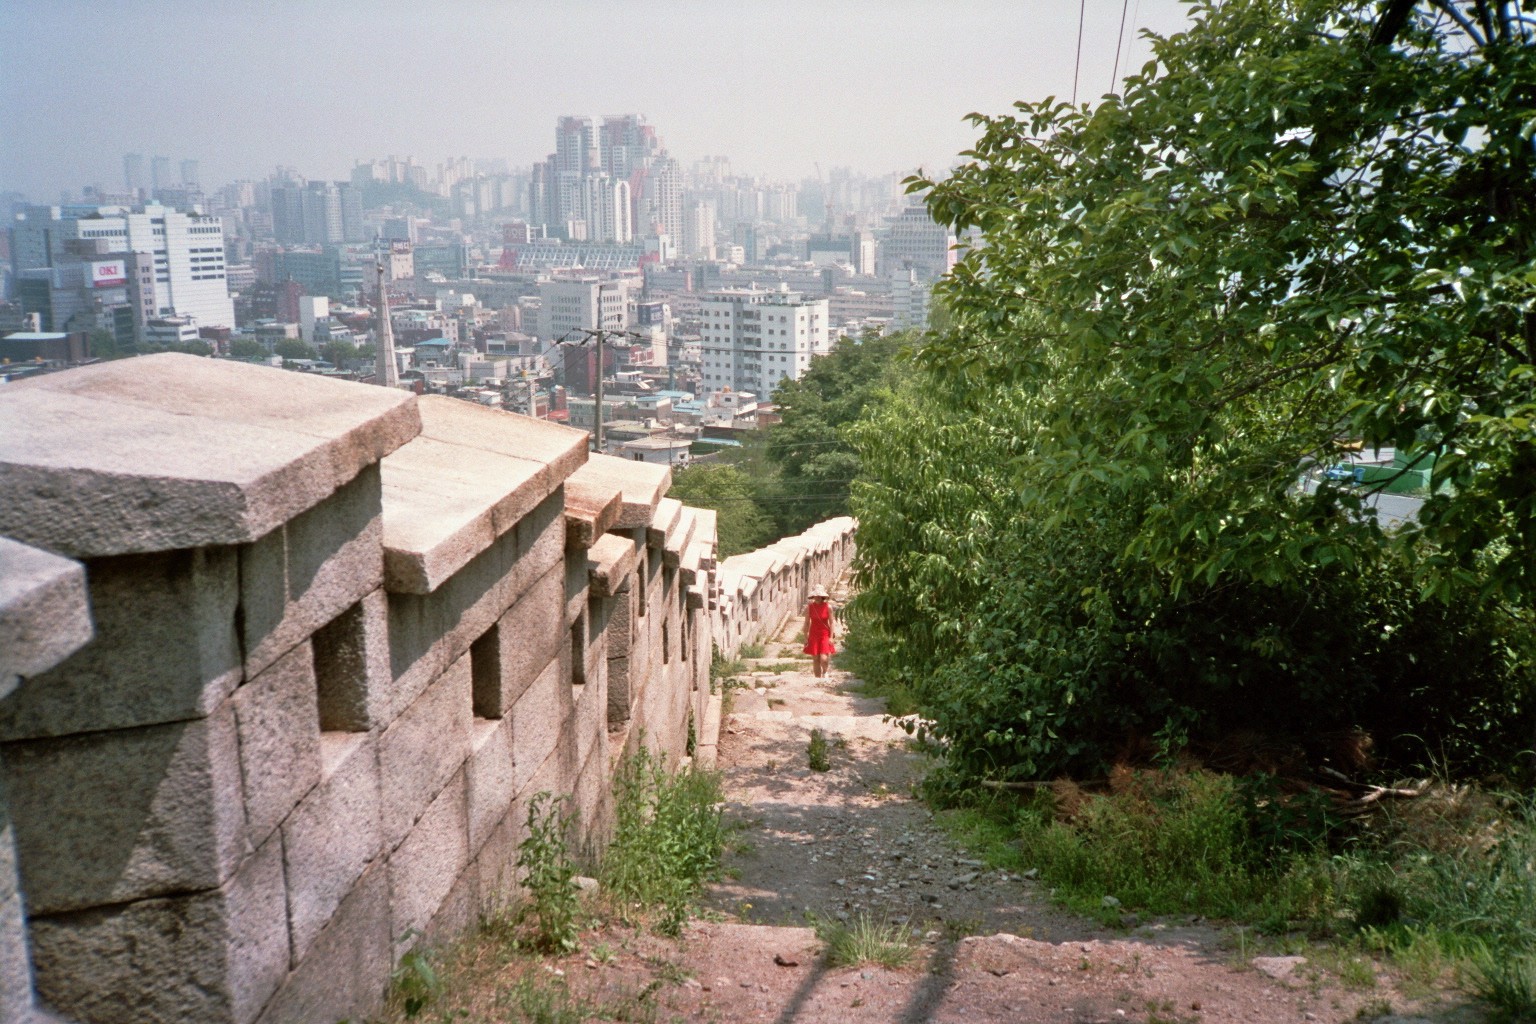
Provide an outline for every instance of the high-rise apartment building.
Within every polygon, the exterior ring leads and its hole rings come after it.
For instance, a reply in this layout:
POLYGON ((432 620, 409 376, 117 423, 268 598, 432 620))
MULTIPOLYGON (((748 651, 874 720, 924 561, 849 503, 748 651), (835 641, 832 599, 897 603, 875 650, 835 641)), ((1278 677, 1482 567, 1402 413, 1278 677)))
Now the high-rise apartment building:
POLYGON ((281 245, 331 245, 366 241, 360 190, 349 182, 334 182, 315 181, 302 184, 275 185, 271 190, 271 201, 274 237, 281 245))
POLYGON ((180 164, 181 184, 185 186, 196 186, 200 184, 199 169, 199 161, 192 159, 183 159, 180 164))
POLYGON ((807 300, 787 290, 732 289, 711 293, 701 300, 702 387, 709 392, 724 389, 751 392, 766 401, 783 379, 799 379, 815 356, 827 354, 833 345, 827 299, 807 300))
MULTIPOLYGON (((12 265, 19 278, 24 271, 89 266, 93 275, 106 274, 117 261, 116 276, 125 277, 140 264, 144 264, 136 315, 140 324, 153 317, 193 317, 199 327, 235 327, 232 301, 228 291, 222 221, 216 216, 180 212, 163 206, 149 205, 135 208, 83 206, 26 207, 12 229, 12 265), (137 254, 142 260, 119 261, 109 258, 137 254)), ((95 279, 104 286, 108 279, 100 276, 95 279)))
POLYGON ((172 187, 177 183, 172 179, 170 158, 156 155, 151 158, 151 188, 155 190, 172 187))
MULTIPOLYGON (((662 154, 655 130, 638 114, 596 116, 568 115, 557 119, 555 150, 543 164, 535 165, 528 186, 527 209, 531 223, 543 225, 577 241, 625 242, 637 236, 655 233, 649 211, 653 166, 662 154), (609 211, 609 202, 618 192, 627 192, 628 214, 620 215, 609 211), (592 183, 606 179, 608 184, 599 186, 592 183)), ((681 229, 680 206, 674 227, 681 229)), ((681 176, 674 183, 680 197, 681 176)))
POLYGON ((716 209, 712 201, 693 199, 685 204, 680 245, 680 253, 684 258, 693 259, 714 260, 716 253, 716 209))
POLYGON ((124 154, 124 175, 125 189, 130 193, 136 194, 144 188, 144 160, 142 154, 136 153, 124 154))

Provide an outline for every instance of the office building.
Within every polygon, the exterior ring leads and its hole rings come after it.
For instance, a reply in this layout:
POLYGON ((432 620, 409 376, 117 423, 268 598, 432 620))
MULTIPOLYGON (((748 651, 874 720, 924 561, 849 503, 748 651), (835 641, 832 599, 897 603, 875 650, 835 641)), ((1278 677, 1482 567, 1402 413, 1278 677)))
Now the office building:
MULTIPOLYGON (((227 283, 222 222, 219 217, 178 211, 154 204, 130 208, 109 206, 26 207, 12 229, 12 267, 19 277, 23 271, 120 262, 102 258, 138 254, 150 262, 135 318, 140 327, 151 317, 192 317, 200 327, 234 327, 235 321, 227 283)), ((127 278, 129 267, 123 263, 106 279, 127 278)))

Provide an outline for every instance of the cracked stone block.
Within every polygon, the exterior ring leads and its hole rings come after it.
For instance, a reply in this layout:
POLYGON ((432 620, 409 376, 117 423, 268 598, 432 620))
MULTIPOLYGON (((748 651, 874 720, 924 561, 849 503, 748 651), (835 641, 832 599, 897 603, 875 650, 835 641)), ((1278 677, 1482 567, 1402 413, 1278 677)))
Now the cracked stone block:
POLYGON ((289 946, 280 842, 275 838, 250 857, 223 886, 209 891, 123 903, 57 915, 33 916, 30 923, 39 1000, 69 1017, 98 1024, 153 1024, 196 1021, 200 1024, 246 1024, 254 1019, 287 975, 289 946))
POLYGON ((564 525, 559 503, 561 492, 557 490, 507 533, 429 594, 389 593, 389 628, 393 682, 389 715, 397 714, 435 677, 466 652, 555 565, 562 563, 564 525))
POLYGON ((320 727, 322 731, 367 731, 387 724, 392 688, 389 641, 388 600, 383 588, 373 591, 316 632, 311 640, 314 650, 320 727))
POLYGON ((551 661, 513 705, 510 712, 512 727, 512 751, 514 762, 514 791, 520 794, 556 747, 573 709, 573 693, 562 661, 558 658, 551 661))
POLYGON ((260 845, 320 779, 320 738, 313 656, 309 643, 303 643, 278 659, 262 673, 238 689, 230 701, 236 720, 245 797, 247 825, 252 846, 260 845))
POLYGON ((422 935, 469 864, 465 776, 462 772, 454 775, 388 859, 391 909, 391 935, 401 952, 413 944, 416 936, 422 935))
POLYGON ((468 842, 472 854, 479 850, 498 821, 505 816, 516 792, 511 718, 476 719, 472 727, 470 756, 466 762, 468 813, 468 842))
POLYGON ((379 755, 382 802, 381 818, 385 847, 395 848, 438 793, 462 766, 469 752, 472 709, 470 657, 466 654, 435 682, 379 736, 379 755))
POLYGON ((262 1012, 257 1024, 292 1024, 367 1019, 382 1006, 393 966, 387 866, 380 860, 373 863, 357 880, 306 952, 262 1012))
POLYGON ((293 965, 299 966, 364 872, 383 850, 380 816, 380 783, 377 736, 332 732, 320 735, 322 774, 319 784, 310 791, 283 823, 282 830, 293 965))
POLYGON ((496 668, 499 684, 482 688, 485 698, 480 712, 487 718, 505 715, 567 640, 566 621, 563 617, 563 572, 556 566, 545 572, 499 620, 496 631, 496 668))
POLYGON ((208 718, 180 723, 7 744, 0 751, 0 770, 8 797, 23 887, 31 913, 54 913, 172 893, 215 888, 229 878, 248 851, 235 718, 227 703, 208 718))
POLYGON ((221 547, 91 559, 85 568, 96 637, 52 669, 35 676, 0 703, 0 740, 32 739, 164 723, 202 717, 210 713, 240 682, 242 673, 235 618, 238 595, 238 568, 235 548, 221 547))

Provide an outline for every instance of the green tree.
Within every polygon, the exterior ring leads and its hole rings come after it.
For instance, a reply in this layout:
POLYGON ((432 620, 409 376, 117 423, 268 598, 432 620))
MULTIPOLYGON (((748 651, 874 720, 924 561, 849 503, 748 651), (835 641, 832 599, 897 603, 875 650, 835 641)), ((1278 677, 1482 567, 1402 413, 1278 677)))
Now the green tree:
POLYGON ((1530 741, 1531 585, 1536 582, 1536 404, 1536 205, 1515 199, 1531 190, 1536 63, 1514 4, 1426 4, 1258 0, 1243 4, 1194 3, 1191 30, 1154 44, 1156 59, 1095 108, 1021 102, 1014 116, 972 117, 983 132, 967 162, 942 183, 916 179, 937 219, 982 237, 938 290, 949 319, 921 356, 932 378, 854 430, 866 478, 854 490, 865 591, 855 611, 887 634, 912 633, 905 667, 964 773, 1033 775, 1092 768, 1143 739, 1170 750, 1244 728, 1302 734, 1361 725, 1389 739, 1407 732, 1473 754, 1530 741), (1416 525, 1384 531, 1351 487, 1298 485, 1307 466, 1329 459, 1340 443, 1391 445, 1434 456, 1433 490, 1416 525))
POLYGON ((669 495, 692 506, 711 509, 718 513, 717 526, 720 554, 725 557, 753 550, 775 540, 772 520, 759 505, 751 478, 733 465, 712 463, 693 466, 675 472, 669 495))
POLYGON ((800 379, 783 381, 772 396, 782 419, 759 440, 760 454, 772 472, 762 487, 765 501, 773 507, 782 536, 795 533, 828 518, 846 514, 850 484, 860 468, 857 454, 843 433, 872 403, 879 403, 902 372, 898 356, 915 345, 917 337, 908 331, 841 342, 827 355, 815 358, 800 379))
POLYGON ((285 360, 294 360, 303 359, 314 360, 320 357, 313 346, 299 339, 288 338, 277 342, 274 348, 274 353, 285 360))
POLYGON ((1536 395, 1536 204, 1531 203, 1536 64, 1529 17, 1508 2, 1389 4, 1304 0, 1219 4, 1194 3, 1194 28, 1155 46, 1156 60, 1093 110, 1047 101, 1019 104, 1016 116, 972 118, 984 130, 968 162, 930 192, 929 204, 937 218, 986 237, 942 288, 957 323, 934 356, 963 371, 990 345, 1008 349, 1005 373, 1050 381, 1058 422, 1037 456, 1052 461, 1064 481, 1087 475, 1162 480, 1171 485, 1149 503, 1127 550, 1170 573, 1175 586, 1234 570, 1274 578, 1290 569, 1352 556, 1381 539, 1375 527, 1334 513, 1356 506, 1355 496, 1324 486, 1310 502, 1280 501, 1305 462, 1326 459, 1338 439, 1433 452, 1433 494, 1416 525, 1396 535, 1414 557, 1421 584, 1447 598, 1458 584, 1492 588, 1519 600, 1536 585, 1536 395))
POLYGON ((230 342, 230 355, 234 358, 242 360, 264 360, 268 354, 267 349, 260 343, 250 338, 236 338, 230 342))
POLYGON ((332 340, 322 346, 320 350, 323 358, 339 368, 350 368, 358 359, 358 350, 356 345, 348 341, 342 340, 332 340))

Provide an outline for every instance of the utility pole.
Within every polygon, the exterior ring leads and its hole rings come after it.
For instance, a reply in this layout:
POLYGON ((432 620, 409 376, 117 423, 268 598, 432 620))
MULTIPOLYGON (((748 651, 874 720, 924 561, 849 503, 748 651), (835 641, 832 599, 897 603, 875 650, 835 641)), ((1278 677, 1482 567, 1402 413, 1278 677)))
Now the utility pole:
POLYGON ((627 337, 637 339, 643 339, 641 335, 635 332, 619 329, 598 328, 576 328, 560 338, 557 345, 579 340, 575 337, 579 334, 581 343, 591 342, 595 346, 596 356, 596 369, 594 423, 594 450, 601 455, 603 451, 603 379, 604 345, 611 338, 627 337))

